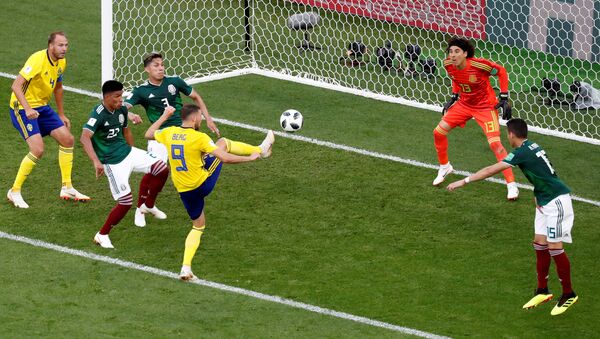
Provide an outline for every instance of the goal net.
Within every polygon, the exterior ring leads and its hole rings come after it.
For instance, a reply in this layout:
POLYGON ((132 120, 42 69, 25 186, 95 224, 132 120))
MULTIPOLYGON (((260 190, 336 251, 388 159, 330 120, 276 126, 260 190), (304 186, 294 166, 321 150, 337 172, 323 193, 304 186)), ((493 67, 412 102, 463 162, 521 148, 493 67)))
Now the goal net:
MULTIPOLYGON (((456 35, 470 37, 476 46, 476 56, 490 59, 504 66, 509 74, 511 100, 515 114, 531 123, 536 131, 600 145, 600 97, 594 100, 594 90, 600 88, 600 2, 593 0, 533 0, 529 1, 495 0, 238 0, 221 1, 102 0, 102 28, 103 80, 114 78, 122 80, 128 89, 145 80, 141 57, 151 51, 160 51, 165 57, 167 69, 192 83, 247 73, 256 73, 439 111, 450 94, 451 82, 442 66, 447 40, 456 35), (579 91, 571 85, 583 83, 579 91)), ((491 85, 498 87, 494 76, 491 85)))

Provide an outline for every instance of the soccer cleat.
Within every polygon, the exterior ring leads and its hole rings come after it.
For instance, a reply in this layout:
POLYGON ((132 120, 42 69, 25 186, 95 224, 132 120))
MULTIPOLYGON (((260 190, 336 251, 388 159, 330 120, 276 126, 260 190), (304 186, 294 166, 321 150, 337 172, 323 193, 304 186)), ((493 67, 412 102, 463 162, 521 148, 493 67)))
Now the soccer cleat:
POLYGON ((94 237, 93 241, 95 243, 103 248, 108 248, 113 249, 114 247, 111 242, 110 238, 109 238, 108 234, 104 235, 103 235, 98 232, 94 237))
POLYGON ((272 152, 272 147, 275 141, 275 137, 273 131, 269 130, 264 140, 263 141, 259 146, 261 150, 260 157, 262 158, 266 158, 270 156, 272 152))
POLYGON ((66 200, 71 200, 85 202, 90 200, 90 197, 87 196, 79 192, 73 187, 68 188, 64 186, 62 186, 60 194, 60 198, 66 200))
POLYGON ((507 198, 508 200, 515 201, 518 199, 519 195, 519 190, 515 182, 512 182, 507 184, 507 191, 508 189, 507 198))
POLYGON ((140 207, 138 207, 135 212, 134 221, 135 226, 141 227, 145 227, 146 226, 145 215, 142 211, 140 207))
POLYGON ((527 302, 527 303, 523 305, 523 309, 530 309, 535 307, 552 299, 554 295, 550 293, 547 288, 542 289, 538 288, 534 293, 534 297, 527 302))
POLYGON ((453 172, 453 168, 451 164, 449 163, 445 165, 440 165, 437 176, 434 180, 433 183, 434 186, 438 186, 440 184, 445 181, 446 176, 453 172))
POLYGON ((183 265, 181 271, 179 275, 180 280, 184 281, 188 281, 197 279, 197 278, 193 273, 190 266, 187 266, 183 265))
POLYGON ((569 294, 565 295, 563 294, 558 302, 551 312, 551 315, 559 315, 563 313, 578 300, 578 296, 573 292, 569 294))
POLYGON ((13 192, 10 188, 7 193, 7 199, 16 207, 25 209, 30 207, 29 206, 24 200, 20 192, 13 192))
MULTIPOLYGON (((166 219, 167 215, 156 207, 156 204, 153 208, 149 208, 145 206, 147 205, 143 204, 138 208, 143 214, 152 214, 155 218, 160 219, 166 219)), ((137 215, 137 210, 136 213, 137 215)))

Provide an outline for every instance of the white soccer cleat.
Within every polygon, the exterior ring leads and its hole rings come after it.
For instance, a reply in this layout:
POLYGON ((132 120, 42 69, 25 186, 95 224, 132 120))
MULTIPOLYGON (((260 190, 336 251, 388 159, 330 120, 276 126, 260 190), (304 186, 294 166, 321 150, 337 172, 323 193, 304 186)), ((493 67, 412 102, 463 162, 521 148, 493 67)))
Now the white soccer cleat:
POLYGON ((135 212, 134 221, 135 226, 140 227, 145 227, 146 225, 145 215, 142 211, 140 207, 138 207, 135 212))
POLYGON ((259 146, 261 150, 260 157, 262 158, 266 158, 270 156, 272 152, 272 147, 275 141, 275 137, 273 131, 269 130, 264 140, 263 141, 259 146))
POLYGON ((20 192, 13 192, 10 188, 7 193, 7 199, 16 207, 25 209, 30 207, 29 206, 24 200, 20 192))
POLYGON ((60 198, 66 200, 71 200, 85 202, 90 200, 90 197, 87 196, 79 192, 73 187, 68 188, 64 186, 62 186, 60 194, 60 198))
POLYGON ((514 182, 512 182, 507 184, 507 191, 508 191, 507 195, 507 199, 513 201, 517 200, 519 196, 519 190, 516 183, 514 182))
POLYGON ((187 266, 183 265, 181 271, 179 275, 179 279, 183 281, 189 281, 197 279, 197 278, 193 273, 190 266, 187 266))
MULTIPOLYGON (((156 207, 156 204, 153 208, 149 208, 144 204, 142 204, 138 209, 144 214, 152 214, 155 218, 163 220, 167 218, 167 215, 156 207)), ((136 213, 137 215, 137 211, 136 209, 136 213)))
POLYGON ((443 182, 447 176, 453 172, 453 168, 451 164, 449 163, 445 165, 440 165, 437 176, 434 180, 433 183, 434 186, 437 186, 443 182))
POLYGON ((103 235, 98 232, 94 237, 93 241, 95 243, 103 248, 107 248, 112 249, 114 248, 108 235, 109 234, 103 235))

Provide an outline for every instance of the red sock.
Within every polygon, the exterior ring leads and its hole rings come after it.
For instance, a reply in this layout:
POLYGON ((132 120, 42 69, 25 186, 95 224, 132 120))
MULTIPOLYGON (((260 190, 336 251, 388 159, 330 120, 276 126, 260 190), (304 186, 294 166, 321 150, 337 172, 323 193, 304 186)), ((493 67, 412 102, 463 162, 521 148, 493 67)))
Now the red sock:
POLYGON ((140 183, 138 198, 137 207, 139 207, 146 202, 146 201, 148 194, 150 182, 152 179, 152 175, 149 173, 144 175, 140 183))
POLYGON ((109 234, 113 226, 117 225, 124 217, 127 213, 131 207, 132 203, 132 198, 131 194, 126 195, 128 196, 123 197, 118 200, 118 204, 112 209, 99 233, 103 235, 109 234))
POLYGON ((550 254, 554 260, 556 265, 558 275, 561 282, 562 287, 563 291, 563 294, 569 294, 573 292, 571 284, 570 266, 570 262, 563 248, 559 250, 549 250, 550 254))
POLYGON ((551 261, 551 257, 547 245, 542 245, 534 242, 533 246, 536 252, 536 269, 537 273, 538 289, 542 289, 547 288, 547 284, 550 265, 551 261))
POLYGON ((447 134, 448 132, 438 125, 434 130, 433 135, 434 133, 434 143, 438 156, 439 164, 443 165, 448 163, 448 152, 447 154, 448 146, 448 141, 447 134))
POLYGON ((149 188, 148 195, 145 202, 147 208, 153 208, 155 203, 156 198, 164 186, 168 177, 168 169, 165 163, 160 161, 152 165, 151 170, 151 179, 149 182, 149 188))
MULTIPOLYGON (((497 141, 493 141, 493 142, 489 144, 490 148, 493 152, 495 156, 498 161, 502 161, 508 154, 507 152, 500 141, 498 136, 498 140, 497 141)), ((502 171, 503 174, 507 183, 510 183, 515 181, 514 176, 512 169, 513 168, 509 168, 502 171)), ((489 143, 489 138, 488 141, 489 143)))

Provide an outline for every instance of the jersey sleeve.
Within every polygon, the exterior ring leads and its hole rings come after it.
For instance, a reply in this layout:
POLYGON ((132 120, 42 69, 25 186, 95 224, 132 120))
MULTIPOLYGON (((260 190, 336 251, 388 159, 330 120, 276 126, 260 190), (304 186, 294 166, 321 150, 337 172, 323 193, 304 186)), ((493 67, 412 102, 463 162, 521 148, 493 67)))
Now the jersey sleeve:
POLYGON ((137 105, 135 104, 140 104, 141 100, 141 95, 140 97, 138 87, 135 87, 128 97, 126 98, 125 102, 130 105, 133 106, 137 105))
POLYGON ((161 143, 166 145, 166 141, 167 135, 169 128, 165 128, 165 129, 155 131, 154 133, 154 137, 157 142, 161 143))
POLYGON ((83 129, 86 129, 94 133, 95 133, 98 126, 101 126, 102 120, 98 110, 102 110, 102 106, 99 106, 95 108, 90 112, 88 121, 84 124, 83 129))
POLYGON ((519 151, 519 149, 515 149, 505 157, 502 161, 514 167, 522 163, 523 159, 522 152, 519 151))
POLYGON ((22 76, 28 81, 30 80, 40 73, 42 68, 42 61, 39 57, 40 53, 35 53, 29 57, 25 64, 19 73, 22 76))
POLYGON ((473 59, 472 64, 481 70, 490 74, 490 75, 497 76, 500 89, 500 92, 508 92, 509 81, 507 72, 505 68, 501 65, 486 59, 480 58, 478 59, 473 59))
POLYGON ((59 60, 59 62, 60 68, 59 66, 60 73, 58 77, 57 82, 62 82, 63 80, 63 75, 65 71, 67 63, 66 60, 66 58, 59 60))
POLYGON ((177 77, 175 81, 175 83, 180 92, 184 93, 186 96, 190 96, 193 90, 193 89, 186 81, 179 77, 177 77))
MULTIPOLYGON (((447 58, 443 60, 443 64, 446 71, 449 76, 453 75, 452 74, 452 72, 450 68, 452 64, 449 58, 447 58)), ((452 81, 452 94, 458 94, 460 91, 460 87, 459 87, 458 83, 453 80, 452 81)))
POLYGON ((203 153, 211 153, 218 148, 216 145, 209 136, 203 133, 199 136, 199 140, 200 150, 203 153))

